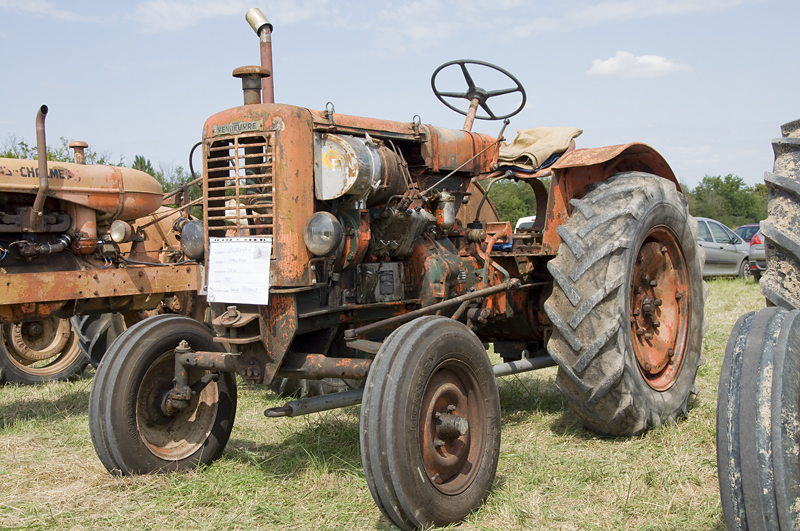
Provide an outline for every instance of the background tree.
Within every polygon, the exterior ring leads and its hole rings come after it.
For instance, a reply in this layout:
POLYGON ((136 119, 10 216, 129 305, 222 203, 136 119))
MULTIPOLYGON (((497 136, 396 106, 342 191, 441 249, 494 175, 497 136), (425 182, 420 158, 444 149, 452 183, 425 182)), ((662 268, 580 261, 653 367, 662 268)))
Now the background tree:
MULTIPOLYGON (((494 184, 490 190, 489 197, 497 210, 501 221, 510 221, 514 227, 518 219, 522 217, 531 216, 536 214, 536 200, 531 186, 525 182, 517 182, 510 180, 501 180, 494 184)), ((548 190, 550 186, 550 178, 541 179, 548 190)), ((489 182, 483 182, 482 186, 487 187, 489 182)))
POLYGON ((742 178, 731 174, 724 176, 706 176, 693 190, 683 185, 684 192, 689 202, 691 215, 713 218, 732 228, 749 223, 758 223, 767 216, 766 201, 766 187, 763 183, 752 186, 746 185, 742 178))

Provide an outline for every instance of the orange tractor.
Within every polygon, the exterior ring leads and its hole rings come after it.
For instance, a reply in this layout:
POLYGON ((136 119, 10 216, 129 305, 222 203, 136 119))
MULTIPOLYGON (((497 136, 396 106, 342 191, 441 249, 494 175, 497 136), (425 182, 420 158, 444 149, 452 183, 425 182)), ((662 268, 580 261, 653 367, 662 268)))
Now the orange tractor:
POLYGON ((203 234, 188 243, 202 245, 213 331, 196 320, 172 315, 151 317, 127 329, 110 348, 93 384, 90 405, 91 433, 99 458, 110 471, 127 475, 208 465, 222 454, 235 420, 237 374, 248 383, 341 379, 357 383, 348 391, 298 399, 265 411, 267 417, 292 416, 361 403, 360 444, 365 477, 377 505, 390 521, 404 529, 446 524, 461 519, 485 499, 498 463, 501 419, 496 377, 558 365, 557 383, 576 415, 587 428, 606 435, 633 435, 686 414, 701 356, 705 291, 701 272, 704 256, 697 246, 697 227, 668 163, 654 150, 641 142, 595 149, 564 149, 550 166, 527 171, 497 161, 502 138, 471 132, 474 118, 507 119, 493 110, 494 101, 509 94, 525 102, 523 85, 502 69, 477 61, 454 61, 439 68, 431 81, 437 97, 468 118, 461 130, 337 114, 330 103, 325 111, 273 103, 271 79, 271 23, 256 9, 246 17, 261 39, 262 64, 233 70, 242 81, 245 105, 214 114, 203 126, 203 234), (538 201, 535 224, 518 230, 498 218, 484 190, 502 178, 529 183, 538 201), (490 90, 478 86, 473 75, 476 68, 491 68, 508 77, 508 86, 490 90), (452 68, 466 87, 455 91, 440 90, 438 74, 452 68), (504 362, 493 365, 487 352, 490 343, 504 362))
MULTIPOLYGON (((109 343, 144 311, 169 311, 191 314, 199 283, 199 265, 185 256, 173 225, 180 229, 193 222, 181 215, 181 210, 161 207, 164 200, 161 185, 147 173, 127 168, 85 164, 84 142, 73 142, 75 163, 0 158, 0 362, 0 380, 26 385, 77 377, 89 362, 97 366, 109 343)), ((38 153, 46 153, 45 130, 46 105, 36 113, 38 153)))

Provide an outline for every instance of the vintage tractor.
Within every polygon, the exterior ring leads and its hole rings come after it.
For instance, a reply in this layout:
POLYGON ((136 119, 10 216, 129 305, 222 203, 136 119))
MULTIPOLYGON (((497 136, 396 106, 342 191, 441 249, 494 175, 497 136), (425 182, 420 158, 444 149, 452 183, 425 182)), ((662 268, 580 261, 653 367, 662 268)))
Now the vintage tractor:
POLYGON ((432 81, 436 96, 468 117, 462 130, 336 114, 330 103, 325 111, 272 103, 271 25, 257 9, 246 16, 260 38, 263 64, 233 70, 242 80, 245 104, 211 116, 203 127, 205 267, 213 330, 195 320, 172 315, 151 317, 127 329, 110 348, 92 385, 89 428, 99 457, 108 470, 126 475, 187 468, 209 463, 220 457, 232 430, 236 405, 236 374, 248 383, 334 378, 364 382, 347 391, 296 400, 265 411, 267 417, 292 416, 361 403, 360 452, 369 489, 385 517, 405 529, 456 522, 481 503, 494 479, 500 444, 500 406, 495 377, 558 364, 557 382, 582 424, 604 435, 633 435, 685 415, 701 356, 705 291, 694 223, 670 167, 656 151, 641 143, 567 151, 548 167, 528 172, 496 163, 501 139, 470 131, 474 118, 505 119, 493 111, 494 98, 515 93, 524 102, 522 84, 502 69, 511 86, 488 91, 474 83, 472 69, 489 66, 477 61, 454 61, 439 68, 432 81), (510 223, 500 221, 478 182, 512 178, 530 184, 537 198, 536 223, 515 233, 510 223), (466 89, 454 92, 437 89, 437 74, 448 67, 464 78, 466 89), (487 353, 489 343, 504 362, 493 366, 487 353), (549 192, 540 179, 551 177, 549 192), (458 109, 458 97, 470 103, 458 109))
MULTIPOLYGON (((75 163, 49 162, 42 157, 37 161, 0 158, 0 366, 0 381, 29 384, 76 377, 90 361, 96 366, 112 339, 125 328, 125 317, 130 324, 139 318, 140 312, 162 309, 189 314, 199 285, 199 266, 184 255, 173 225, 181 229, 200 225, 185 218, 186 208, 163 208, 162 186, 147 173, 127 168, 84 164, 85 142, 74 142, 70 145, 75 151, 75 163)), ((36 114, 38 153, 46 152, 44 124, 48 109, 43 105, 36 114)))
POLYGON ((772 141, 775 159, 773 172, 766 172, 764 179, 768 188, 768 218, 760 223, 767 257, 767 270, 759 284, 768 307, 758 312, 750 312, 740 317, 733 327, 726 349, 720 377, 717 414, 717 460, 721 499, 725 523, 729 531, 759 530, 786 531, 800 530, 800 119, 781 126, 782 136, 772 141))

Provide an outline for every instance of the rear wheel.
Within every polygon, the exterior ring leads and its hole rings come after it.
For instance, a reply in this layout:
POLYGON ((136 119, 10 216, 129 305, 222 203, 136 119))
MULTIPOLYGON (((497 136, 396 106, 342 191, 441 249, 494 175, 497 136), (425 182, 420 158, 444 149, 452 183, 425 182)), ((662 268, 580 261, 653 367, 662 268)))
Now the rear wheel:
POLYGON ((94 368, 98 367, 103 356, 108 348, 113 342, 127 327, 125 320, 120 313, 105 313, 91 315, 75 316, 70 320, 78 335, 80 348, 86 355, 94 368))
POLYGON ((746 280, 750 278, 750 273, 749 264, 748 260, 743 260, 739 267, 738 278, 746 280))
MULTIPOLYGON (((146 319, 126 330, 110 348, 100 365, 91 390, 89 413, 90 433, 99 458, 109 471, 129 475, 164 470, 179 470, 213 462, 221 455, 232 430, 236 406, 236 381, 233 373, 221 373, 190 399, 188 407, 173 414, 166 413, 163 406, 168 391, 172 389, 175 372, 174 350, 183 339, 195 350, 220 351, 209 329, 191 318, 174 315, 160 315, 146 319)), ((189 368, 189 385, 197 383, 209 370, 189 368)))
POLYGON ((446 525, 460 520, 484 501, 495 475, 500 448, 500 414, 499 397, 491 364, 481 343, 473 333, 461 323, 444 317, 426 316, 406 324, 391 334, 378 353, 367 378, 361 412, 361 455, 366 478, 373 497, 384 515, 402 530, 446 525))
POLYGON ((800 334, 800 311, 773 307, 743 315, 734 326, 726 348, 719 386, 717 416, 717 456, 719 484, 724 517, 728 531, 754 529, 777 530, 795 530, 800 519, 800 445, 796 432, 800 424, 800 334))
POLYGON ((0 382, 5 381, 19 384, 34 385, 49 381, 67 380, 77 378, 88 363, 88 359, 79 347, 77 335, 70 325, 70 321, 53 317, 43 320, 4 325, 0 326, 0 382))
POLYGON ((765 174, 765 180, 768 190, 768 205, 769 217, 761 223, 761 230, 764 238, 767 268, 760 283, 760 289, 770 304, 790 309, 800 309, 800 119, 781 126, 783 137, 771 141, 775 155, 774 172, 765 174))
POLYGON ((694 381, 701 360, 700 347, 707 324, 702 313, 708 288, 702 280, 703 255, 697 245, 697 224, 689 215, 686 201, 671 182, 653 175, 635 172, 617 175, 597 186, 583 198, 571 200, 574 210, 569 220, 557 229, 562 241, 558 255, 547 264, 555 280, 553 292, 544 308, 554 327, 547 349, 559 366, 556 383, 569 401, 570 407, 585 426, 598 433, 615 436, 632 435, 673 420, 687 412, 688 398, 695 392, 694 381))

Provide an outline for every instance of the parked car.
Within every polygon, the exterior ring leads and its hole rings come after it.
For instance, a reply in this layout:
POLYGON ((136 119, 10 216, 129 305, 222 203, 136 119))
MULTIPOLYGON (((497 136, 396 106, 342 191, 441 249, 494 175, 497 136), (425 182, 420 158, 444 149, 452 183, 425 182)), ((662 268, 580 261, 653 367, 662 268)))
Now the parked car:
POLYGON ((698 244, 706 251, 706 261, 703 270, 703 277, 712 276, 731 275, 743 278, 749 277, 749 258, 750 246, 746 243, 730 229, 721 223, 713 219, 698 217, 698 244))
POLYGON ((750 272, 757 283, 760 279, 762 274, 766 269, 766 258, 764 240, 764 236, 759 229, 754 235, 750 242, 749 261, 749 266, 750 272))
POLYGON ((752 238, 755 234, 760 228, 760 224, 756 223, 757 224, 748 224, 740 226, 734 229, 734 233, 740 237, 745 242, 749 244, 752 238))

